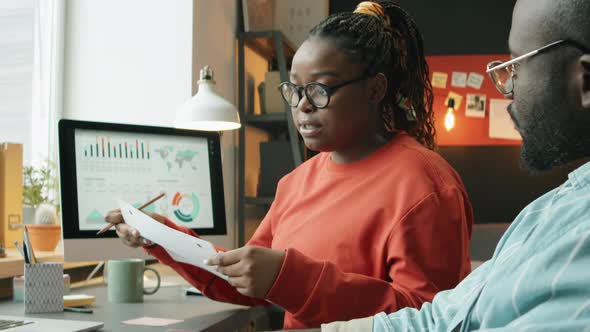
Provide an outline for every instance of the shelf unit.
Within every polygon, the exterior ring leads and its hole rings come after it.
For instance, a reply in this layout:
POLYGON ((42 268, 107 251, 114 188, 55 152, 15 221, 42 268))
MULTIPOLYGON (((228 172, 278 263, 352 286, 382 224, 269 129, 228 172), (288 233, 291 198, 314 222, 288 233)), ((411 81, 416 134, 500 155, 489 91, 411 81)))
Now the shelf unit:
POLYGON ((283 111, 263 114, 251 114, 252 110, 246 110, 246 82, 245 49, 247 47, 263 58, 269 63, 276 58, 281 81, 289 80, 287 68, 287 57, 292 57, 294 53, 294 48, 288 45, 279 31, 265 31, 263 32, 240 32, 237 39, 238 45, 238 107, 243 126, 239 129, 238 168, 238 245, 243 246, 246 241, 245 235, 246 205, 254 205, 267 207, 272 203, 273 197, 245 197, 245 189, 246 127, 254 127, 269 132, 287 132, 294 163, 293 169, 303 162, 303 145, 295 128, 290 113, 290 109, 285 103, 283 111))

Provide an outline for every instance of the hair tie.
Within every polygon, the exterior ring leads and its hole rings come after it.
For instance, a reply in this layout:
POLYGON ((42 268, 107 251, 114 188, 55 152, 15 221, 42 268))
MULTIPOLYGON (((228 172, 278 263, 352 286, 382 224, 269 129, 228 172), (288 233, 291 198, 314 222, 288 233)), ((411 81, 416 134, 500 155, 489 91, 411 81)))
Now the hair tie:
POLYGON ((353 13, 357 13, 371 15, 382 18, 385 22, 386 28, 392 30, 391 22, 389 18, 386 14, 382 6, 378 3, 370 1, 364 1, 359 3, 353 13))

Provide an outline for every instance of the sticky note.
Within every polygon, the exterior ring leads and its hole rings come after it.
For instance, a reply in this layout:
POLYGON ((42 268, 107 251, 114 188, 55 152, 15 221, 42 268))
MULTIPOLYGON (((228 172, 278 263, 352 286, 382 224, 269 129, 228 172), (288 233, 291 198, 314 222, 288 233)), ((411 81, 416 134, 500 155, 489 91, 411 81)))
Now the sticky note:
POLYGON ((442 89, 446 88, 447 84, 448 74, 443 72, 433 72, 431 83, 433 88, 442 88, 442 89))
POLYGON ((131 325, 155 326, 165 326, 175 324, 183 321, 184 320, 167 319, 163 318, 149 317, 142 317, 134 319, 121 322, 124 324, 131 325))

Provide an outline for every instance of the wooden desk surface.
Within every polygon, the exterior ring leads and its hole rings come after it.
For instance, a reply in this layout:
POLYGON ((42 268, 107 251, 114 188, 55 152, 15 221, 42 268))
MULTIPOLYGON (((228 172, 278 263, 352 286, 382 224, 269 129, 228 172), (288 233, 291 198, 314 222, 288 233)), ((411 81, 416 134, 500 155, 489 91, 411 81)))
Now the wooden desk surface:
MULTIPOLYGON (((6 278, 10 278, 24 274, 24 259, 16 249, 12 248, 10 249, 6 249, 7 256, 3 258, 0 258, 0 279, 6 278)), ((35 254, 37 258, 40 262, 64 262, 64 259, 63 252, 50 252, 36 251, 35 254)), ((72 269, 81 267, 97 265, 100 261, 91 261, 87 262, 65 262, 64 265, 64 270, 72 269)))
MULTIPOLYGON (((103 332, 120 331, 132 332, 137 331, 165 331, 169 329, 175 329, 191 331, 230 331, 249 326, 251 321, 255 321, 267 313, 267 309, 262 307, 246 307, 213 301, 201 296, 190 296, 184 295, 184 287, 163 287, 153 296, 144 296, 144 303, 110 303, 107 299, 107 288, 98 286, 76 290, 73 294, 87 294, 96 296, 96 301, 93 307, 94 313, 90 314, 66 312, 56 313, 27 315, 27 317, 33 317, 90 321, 99 321, 104 323, 103 332), (128 325, 121 323, 124 321, 142 317, 150 317, 182 320, 182 322, 164 327, 155 327, 128 325)), ((0 311, 3 315, 24 316, 24 304, 10 301, 0 302, 0 311)))
MULTIPOLYGON (((96 296, 96 301, 92 307, 94 313, 90 314, 66 312, 60 313, 26 315, 30 317, 92 321, 100 321, 104 323, 103 332, 120 331, 132 332, 137 331, 165 331, 169 329, 176 329, 190 331, 232 331, 251 326, 252 322, 263 319, 268 315, 268 309, 263 307, 248 307, 213 301, 203 296, 184 295, 185 285, 177 286, 161 287, 155 295, 144 296, 144 303, 110 303, 107 299, 107 288, 103 285, 99 285, 72 290, 71 294, 87 294, 96 296), (163 327, 156 327, 125 325, 120 322, 145 316, 150 317, 184 320, 179 323, 163 327)), ((24 316, 24 305, 20 303, 15 303, 10 300, 0 301, 0 311, 3 315, 24 316)), ((160 264, 155 264, 165 282, 175 282, 180 281, 172 270, 160 264)))

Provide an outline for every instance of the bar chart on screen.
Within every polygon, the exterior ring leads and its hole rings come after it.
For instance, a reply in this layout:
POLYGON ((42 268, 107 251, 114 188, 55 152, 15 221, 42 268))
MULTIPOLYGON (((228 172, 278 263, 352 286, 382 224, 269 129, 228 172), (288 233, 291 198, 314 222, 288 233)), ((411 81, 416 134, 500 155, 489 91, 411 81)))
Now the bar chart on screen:
POLYGON ((85 158, 91 158, 98 159, 103 158, 125 160, 135 159, 150 160, 150 146, 149 142, 140 141, 136 139, 135 141, 127 141, 111 142, 111 137, 97 136, 95 143, 89 143, 83 147, 83 153, 85 158))

